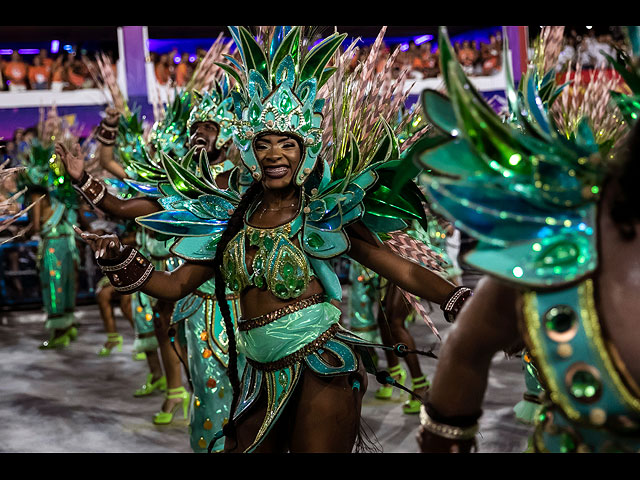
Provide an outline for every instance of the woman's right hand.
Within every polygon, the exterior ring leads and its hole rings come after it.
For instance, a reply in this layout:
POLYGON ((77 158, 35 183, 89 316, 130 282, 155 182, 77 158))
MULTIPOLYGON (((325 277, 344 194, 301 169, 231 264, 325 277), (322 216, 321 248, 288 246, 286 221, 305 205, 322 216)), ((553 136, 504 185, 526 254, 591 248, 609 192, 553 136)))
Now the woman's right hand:
POLYGON ((114 106, 110 106, 105 109, 105 117, 103 121, 109 126, 113 127, 117 126, 119 122, 120 113, 114 106))
POLYGON ((122 244, 117 236, 112 234, 100 236, 83 231, 75 225, 73 227, 76 232, 90 247, 94 252, 96 259, 101 259, 112 260, 118 258, 122 253, 125 248, 122 244))
POLYGON ((60 142, 55 143, 55 154, 60 157, 67 172, 76 183, 82 178, 84 171, 84 161, 81 147, 78 143, 74 144, 72 151, 68 149, 60 142))

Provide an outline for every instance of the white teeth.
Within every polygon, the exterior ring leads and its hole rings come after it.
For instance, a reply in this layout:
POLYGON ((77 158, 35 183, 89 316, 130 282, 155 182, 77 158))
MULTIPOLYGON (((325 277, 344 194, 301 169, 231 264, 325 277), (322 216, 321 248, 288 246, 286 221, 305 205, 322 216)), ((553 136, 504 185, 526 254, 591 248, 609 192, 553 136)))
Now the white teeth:
POLYGON ((288 167, 283 166, 281 167, 267 167, 265 168, 265 172, 268 176, 275 177, 281 177, 285 176, 288 170, 288 167))

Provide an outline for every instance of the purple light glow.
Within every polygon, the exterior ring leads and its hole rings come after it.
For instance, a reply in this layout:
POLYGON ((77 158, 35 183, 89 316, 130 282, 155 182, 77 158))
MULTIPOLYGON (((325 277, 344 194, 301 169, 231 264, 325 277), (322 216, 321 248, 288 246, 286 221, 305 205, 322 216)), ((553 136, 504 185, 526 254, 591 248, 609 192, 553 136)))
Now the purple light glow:
POLYGON ((405 43, 400 46, 400 50, 404 52, 408 50, 409 48, 409 44, 405 43))
POLYGON ((39 49, 20 49, 17 51, 21 54, 37 54, 39 53, 39 49))
POLYGON ((14 52, 13 51, 12 49, 0 49, 0 55, 10 55, 14 52))
POLYGON ((50 50, 51 53, 55 54, 59 52, 60 42, 59 40, 52 40, 50 50))
POLYGON ((419 37, 414 40, 415 45, 421 45, 421 44, 431 40, 434 38, 433 35, 424 35, 419 37))
POLYGON ((173 60, 175 64, 179 64, 181 60, 181 57, 179 56, 175 56, 173 60))

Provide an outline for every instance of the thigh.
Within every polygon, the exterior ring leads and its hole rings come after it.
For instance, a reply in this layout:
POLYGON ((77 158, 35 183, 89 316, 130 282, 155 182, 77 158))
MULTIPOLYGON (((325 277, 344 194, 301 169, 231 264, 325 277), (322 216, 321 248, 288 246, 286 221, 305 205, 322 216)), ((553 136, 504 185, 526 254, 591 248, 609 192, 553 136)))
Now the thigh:
POLYGON ((352 374, 330 377, 321 377, 308 370, 306 370, 299 386, 300 390, 297 399, 295 410, 292 414, 290 449, 292 453, 351 453, 359 433, 362 401, 367 385, 367 378, 361 363, 360 370, 352 374), (360 382, 360 390, 352 388, 354 379, 360 382))
MULTIPOLYGON (((265 418, 267 409, 266 392, 263 390, 256 402, 242 416, 237 422, 235 426, 236 430, 235 437, 227 437, 225 440, 224 453, 242 453, 252 445, 261 426, 265 418)), ((269 433, 255 450, 254 453, 286 453, 287 449, 287 412, 285 411, 274 425, 269 433)))

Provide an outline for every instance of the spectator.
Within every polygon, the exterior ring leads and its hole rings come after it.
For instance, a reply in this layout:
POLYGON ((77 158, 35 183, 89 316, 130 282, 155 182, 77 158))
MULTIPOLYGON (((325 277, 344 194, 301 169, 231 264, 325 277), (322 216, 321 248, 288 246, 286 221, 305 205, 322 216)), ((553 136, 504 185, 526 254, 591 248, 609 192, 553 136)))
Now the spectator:
POLYGON ((466 75, 471 75, 474 71, 474 67, 475 55, 471 47, 471 44, 469 40, 464 40, 458 53, 458 58, 463 69, 466 75))
POLYGON ((62 91, 65 86, 65 67, 63 63, 63 56, 59 56, 53 61, 51 69, 52 70, 51 77, 51 89, 54 91, 62 91))
POLYGON ((28 67, 28 76, 30 88, 33 90, 43 90, 49 88, 49 71, 42 63, 41 57, 37 56, 33 58, 33 65, 28 67))
POLYGON ((9 91, 23 91, 27 89, 27 65, 26 65, 17 51, 12 51, 11 60, 5 64, 4 75, 9 83, 9 91))
POLYGON ((8 140, 5 144, 4 148, 0 147, 0 154, 1 158, 0 163, 4 163, 5 161, 10 160, 9 167, 14 167, 19 166, 19 161, 17 157, 17 149, 16 144, 14 140, 8 140))
POLYGON ((156 78, 158 82, 161 86, 165 86, 168 84, 170 77, 170 73, 168 63, 168 54, 162 54, 159 58, 155 65, 155 72, 156 78))
POLYGON ((83 88, 85 80, 82 62, 71 57, 70 57, 66 65, 65 70, 68 82, 67 89, 72 90, 83 88))
POLYGON ((53 63, 53 59, 49 57, 46 49, 40 49, 40 50, 37 56, 40 60, 41 64, 47 69, 47 76, 50 78, 52 70, 53 63))
POLYGON ((175 70, 175 82, 178 87, 184 87, 187 83, 190 77, 189 72, 190 68, 189 57, 189 53, 183 53, 181 57, 181 61, 177 66, 175 70))

